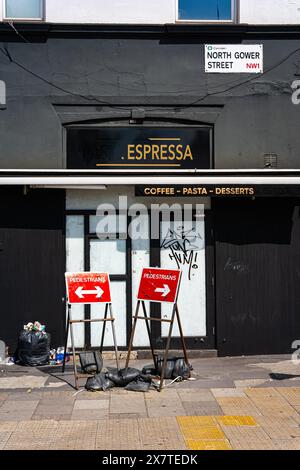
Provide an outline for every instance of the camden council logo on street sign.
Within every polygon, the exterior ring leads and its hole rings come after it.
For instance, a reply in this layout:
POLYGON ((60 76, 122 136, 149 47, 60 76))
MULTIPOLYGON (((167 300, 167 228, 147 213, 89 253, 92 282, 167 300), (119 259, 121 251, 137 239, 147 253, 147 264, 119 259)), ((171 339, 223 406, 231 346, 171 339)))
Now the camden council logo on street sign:
POLYGON ((172 270, 157 268, 143 268, 137 299, 140 300, 158 302, 166 302, 173 303, 176 301, 181 272, 180 270, 172 270))
POLYGON ((263 73, 263 45, 253 44, 255 45, 230 45, 223 44, 219 45, 205 45, 205 73, 257 73, 263 73))
POLYGON ((103 303, 111 303, 111 297, 109 277, 108 273, 99 273, 89 272, 73 273, 67 272, 65 275, 68 299, 68 304, 80 304, 103 303))

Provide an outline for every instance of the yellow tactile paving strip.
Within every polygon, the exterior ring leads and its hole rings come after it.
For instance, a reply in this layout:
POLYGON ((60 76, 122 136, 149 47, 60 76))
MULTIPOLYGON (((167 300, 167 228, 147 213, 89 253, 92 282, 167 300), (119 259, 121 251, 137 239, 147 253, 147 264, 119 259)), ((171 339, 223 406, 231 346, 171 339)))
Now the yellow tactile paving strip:
POLYGON ((218 422, 222 425, 229 426, 256 426, 257 424, 255 420, 252 416, 220 416, 222 417, 217 417, 218 422))
POLYGON ((199 440, 186 440, 186 443, 189 450, 205 450, 209 451, 224 450, 232 450, 232 448, 229 443, 228 441, 224 440, 217 441, 199 440))
MULTIPOLYGON (((252 429, 256 426, 256 422, 252 416, 187 416, 176 418, 185 441, 187 447, 191 450, 231 450, 232 448, 226 434, 226 426, 231 429, 237 429, 243 427, 244 431, 252 429)), ((237 435, 239 434, 237 430, 237 435)))

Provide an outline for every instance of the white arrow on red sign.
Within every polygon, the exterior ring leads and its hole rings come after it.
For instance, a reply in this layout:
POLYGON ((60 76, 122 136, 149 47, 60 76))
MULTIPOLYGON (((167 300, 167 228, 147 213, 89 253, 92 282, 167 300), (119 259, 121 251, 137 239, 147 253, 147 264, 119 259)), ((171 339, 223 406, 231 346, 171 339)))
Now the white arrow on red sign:
POLYGON ((170 290, 169 286, 166 284, 165 283, 163 288, 157 288, 156 287, 155 292, 162 293, 162 297, 166 297, 169 294, 170 290))
POLYGON ((83 286, 79 286, 76 290, 75 292, 78 297, 80 298, 84 298, 84 295, 95 295, 97 299, 98 298, 102 298, 101 297, 104 292, 99 286, 96 286, 94 290, 84 290, 83 286))

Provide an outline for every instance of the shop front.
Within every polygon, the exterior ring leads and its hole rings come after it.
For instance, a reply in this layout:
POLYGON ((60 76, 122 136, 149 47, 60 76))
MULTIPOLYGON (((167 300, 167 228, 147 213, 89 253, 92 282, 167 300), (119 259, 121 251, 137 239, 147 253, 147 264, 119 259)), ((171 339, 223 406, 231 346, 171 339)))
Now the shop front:
MULTIPOLYGON (((117 331, 118 347, 126 349, 130 338, 132 313, 135 307, 138 287, 142 269, 151 266, 183 270, 179 300, 184 310, 182 321, 187 344, 190 349, 214 349, 214 307, 207 299, 212 298, 211 290, 212 284, 208 290, 206 279, 213 264, 212 253, 206 248, 210 235, 210 197, 201 198, 199 193, 187 201, 184 196, 174 198, 174 191, 165 187, 151 187, 142 194, 140 185, 124 184, 127 175, 134 179, 134 171, 150 182, 155 182, 158 171, 162 175, 175 175, 179 172, 193 172, 198 168, 210 168, 212 163, 212 128, 208 126, 185 126, 172 124, 153 127, 146 124, 142 126, 120 124, 112 126, 72 126, 67 129, 67 167, 78 170, 99 169, 116 178, 121 178, 123 185, 106 185, 93 189, 71 189, 66 191, 66 269, 73 272, 85 270, 110 272, 113 302, 117 321, 117 331)), ((100 326, 95 324, 76 327, 75 336, 76 347, 95 347, 99 344, 100 326)), ((151 327, 152 340, 156 348, 164 348, 167 334, 167 324, 153 321, 151 327)), ((149 341, 145 325, 139 323, 134 346, 138 349, 149 349, 149 341)), ((74 312, 78 319, 89 318, 99 314, 99 306, 75 306, 74 312)), ((159 318, 170 318, 172 308, 167 304, 151 304, 151 316, 159 318)), ((173 348, 180 348, 178 327, 173 332, 173 348)), ((113 340, 108 326, 105 347, 112 347, 113 340)))
MULTIPOLYGON (((1 172, 1 180, 7 182, 1 190, 1 228, 0 273, 5 292, 1 302, 7 318, 2 333, 11 349, 15 346, 16 333, 24 323, 36 317, 48 325, 54 345, 63 344, 66 309, 64 271, 106 271, 110 273, 118 347, 124 351, 128 347, 137 292, 142 269, 148 266, 182 270, 182 280, 178 304, 188 349, 207 354, 217 353, 221 356, 290 353, 299 331, 300 294, 298 289, 300 254, 300 207, 299 196, 300 176, 298 171, 241 172, 199 171, 196 175, 182 177, 186 184, 180 184, 176 175, 145 176, 143 172, 116 176, 71 172, 1 172), (194 188, 201 188, 208 196, 194 196, 194 188), (177 196, 165 195, 165 189, 177 196)), ((101 331, 97 323, 75 325, 75 343, 78 348, 98 347, 101 331)), ((99 316, 102 307, 94 305, 73 305, 72 312, 74 319, 86 319, 99 316)), ((167 330, 160 322, 151 322, 151 336, 155 347, 160 350, 165 345, 167 330)), ((141 322, 138 326, 134 346, 137 351, 149 349, 146 326, 141 322)), ((171 312, 169 306, 151 303, 151 316, 168 319, 171 312)), ((180 348, 179 331, 175 328, 171 345, 173 349, 180 348)), ((114 347, 109 327, 105 336, 105 348, 114 347)))
MULTIPOLYGON (((236 25, 127 25, 117 28, 107 25, 20 25, 28 42, 24 43, 8 25, 0 25, 3 54, 0 70, 7 92, 7 105, 0 113, 0 275, 2 290, 1 308, 6 316, 1 335, 13 353, 19 330, 29 321, 40 320, 52 335, 53 347, 63 346, 66 318, 65 271, 104 270, 110 272, 118 343, 120 350, 128 347, 139 279, 143 267, 180 268, 183 274, 179 300, 183 328, 188 349, 206 354, 228 355, 290 353, 293 342, 299 338, 300 190, 298 108, 292 99, 292 85, 299 72, 297 62, 300 32, 295 27, 236 25), (262 51, 260 64, 264 71, 250 77, 238 69, 227 75, 206 70, 207 48, 220 46, 242 50, 249 47, 262 51)), ((76 347, 93 348, 99 344, 99 325, 79 324, 75 330, 76 347)), ((166 327, 152 321, 151 334, 156 349, 163 348, 166 341, 166 327)), ((145 326, 139 324, 134 347, 142 351, 149 347, 145 326)), ((81 319, 97 316, 96 306, 74 306, 74 316, 81 319)), ((151 316, 168 318, 170 312, 166 305, 152 304, 151 316)), ((174 350, 181 346, 176 328, 171 346, 174 350)), ((112 339, 108 328, 105 347, 112 348, 112 339)))

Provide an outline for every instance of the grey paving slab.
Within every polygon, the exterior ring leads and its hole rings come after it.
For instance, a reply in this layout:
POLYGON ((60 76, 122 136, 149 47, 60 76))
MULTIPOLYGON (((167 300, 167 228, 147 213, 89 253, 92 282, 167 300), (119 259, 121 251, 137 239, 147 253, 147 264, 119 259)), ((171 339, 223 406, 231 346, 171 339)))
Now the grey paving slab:
POLYGON ((246 396, 245 392, 241 389, 231 388, 222 388, 218 389, 212 389, 211 392, 215 398, 218 397, 246 397, 246 396))
POLYGON ((186 382, 188 381, 183 382, 180 386, 180 389, 198 389, 198 388, 202 389, 223 388, 234 388, 234 381, 230 379, 226 378, 221 378, 217 380, 211 379, 199 379, 195 381, 191 382, 186 382))
MULTIPOLYGON (((75 391, 74 399, 75 397, 76 401, 81 400, 97 400, 95 401, 104 400, 108 400, 110 396, 110 392, 108 391, 105 392, 101 391, 92 392, 83 390, 80 390, 79 393, 76 393, 75 391)), ((116 389, 114 389, 114 394, 116 393, 116 389)))
POLYGON ((210 402, 197 402, 193 403, 189 402, 183 402, 183 407, 185 412, 184 414, 191 416, 195 415, 196 416, 208 416, 206 415, 213 416, 217 416, 222 415, 224 414, 221 408, 218 404, 219 403, 208 401, 210 402))
POLYGON ((131 413, 129 412, 137 413, 135 412, 142 413, 146 413, 146 406, 144 396, 143 394, 137 395, 135 399, 131 398, 133 397, 123 396, 121 398, 112 394, 110 402, 110 412, 115 413, 131 413))
POLYGON ((149 418, 150 417, 163 417, 174 416, 183 415, 185 414, 185 410, 182 404, 179 406, 174 405, 166 406, 153 406, 151 407, 147 406, 148 410, 147 410, 149 418))
POLYGON ((39 389, 44 387, 46 382, 47 378, 46 376, 24 375, 17 376, 10 376, 6 377, 0 376, 0 390, 17 389, 30 389, 37 388, 39 389))
POLYGON ((33 411, 25 412, 18 411, 16 412, 10 410, 3 413, 0 410, 0 421, 19 421, 32 419, 31 418, 33 414, 33 411))
POLYGON ((42 399, 43 397, 43 392, 42 390, 40 391, 35 391, 29 392, 23 391, 15 392, 13 391, 7 394, 8 395, 6 399, 8 401, 38 401, 42 399))
POLYGON ((84 409, 86 410, 74 410, 71 415, 71 420, 85 420, 83 421, 92 420, 97 420, 107 418, 109 417, 108 410, 102 409, 93 410, 89 409, 84 409))
POLYGON ((48 413, 38 414, 34 413, 31 418, 33 420, 41 421, 48 420, 55 420, 59 421, 63 420, 63 421, 71 419, 72 413, 66 414, 62 414, 48 413))
POLYGON ((38 404, 38 400, 32 400, 28 401, 18 400, 10 401, 6 400, 2 405, 0 409, 2 414, 3 412, 12 410, 13 411, 24 411, 35 410, 38 404))
POLYGON ((108 409, 109 407, 109 401, 108 399, 106 400, 77 400, 74 405, 74 410, 89 410, 108 409))
POLYGON ((178 398, 184 402, 197 402, 201 401, 208 402, 210 401, 215 402, 215 398, 211 390, 207 389, 202 390, 202 389, 197 390, 191 389, 193 390, 178 390, 178 398))
POLYGON ((130 419, 147 418, 149 414, 145 413, 119 413, 121 414, 115 413, 109 413, 109 418, 112 419, 118 420, 121 419, 130 419))

